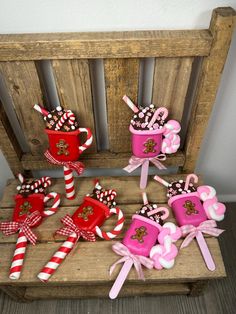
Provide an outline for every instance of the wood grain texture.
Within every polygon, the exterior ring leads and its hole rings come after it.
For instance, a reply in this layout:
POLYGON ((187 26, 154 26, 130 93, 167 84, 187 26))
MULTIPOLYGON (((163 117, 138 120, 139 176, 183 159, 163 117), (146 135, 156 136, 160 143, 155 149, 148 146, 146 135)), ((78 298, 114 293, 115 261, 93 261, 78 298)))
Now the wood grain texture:
MULTIPOLYGON (((116 200, 120 207, 124 204, 142 204, 142 197, 140 192, 139 183, 140 178, 128 176, 129 177, 100 177, 99 180, 102 186, 106 188, 112 188, 116 189, 117 193, 116 200)), ((68 200, 64 197, 64 179, 52 179, 52 186, 47 190, 57 192, 61 194, 61 201, 60 206, 70 207, 73 206, 77 206, 81 201, 85 195, 92 192, 94 185, 94 180, 97 178, 89 177, 81 177, 75 178, 76 196, 74 200, 68 200)), ((150 177, 149 183, 146 189, 148 196, 149 202, 160 203, 167 203, 167 193, 166 188, 151 178, 150 177)), ((0 204, 1 208, 14 208, 14 196, 16 193, 16 188, 19 183, 17 179, 10 179, 7 184, 5 188, 3 196, 0 204)), ((185 179, 185 175, 180 174, 178 175, 167 175, 161 177, 168 182, 172 182, 181 179, 185 179)), ((199 179, 199 185, 203 184, 201 177, 199 179)))
POLYGON ((130 152, 130 133, 128 129, 133 113, 130 108, 126 105, 122 99, 123 95, 128 95, 134 103, 137 103, 139 72, 139 60, 134 58, 135 59, 108 59, 104 60, 105 82, 108 125, 108 133, 110 148, 109 146, 111 152, 130 152))
POLYGON ((91 84, 90 77, 89 64, 88 60, 53 60, 52 63, 57 90, 61 105, 67 109, 71 109, 75 113, 78 118, 79 126, 82 127, 88 127, 92 130, 93 136, 93 143, 91 147, 85 152, 89 153, 93 153, 97 151, 96 146, 96 136, 94 124, 94 120, 92 100, 91 84))
MULTIPOLYGON (((116 267, 111 277, 109 275, 109 267, 120 258, 112 251, 111 247, 114 241, 107 241, 87 242, 79 241, 76 248, 68 255, 66 259, 51 278, 48 285, 66 285, 70 284, 85 285, 91 285, 112 283, 119 273, 120 267, 116 267)), ((176 260, 175 267, 166 271, 160 271, 144 269, 145 276, 146 280, 145 285, 160 283, 177 283, 220 278, 225 277, 225 270, 217 238, 207 238, 206 241, 210 249, 216 265, 216 270, 213 272, 209 271, 203 262, 201 253, 195 240, 186 248, 181 251, 176 260)), ((61 244, 53 242, 54 243, 40 243, 35 246, 28 245, 23 271, 20 279, 14 282, 14 286, 42 286, 42 284, 37 278, 38 273, 57 250, 61 244)), ((15 247, 15 244, 0 244, 1 254, 1 262, 0 285, 8 285, 13 283, 8 277, 11 258, 15 247)), ((140 283, 136 272, 133 268, 128 276, 127 283, 140 283)), ((180 240, 176 244, 178 248, 182 241, 180 240)))
MULTIPOLYGON (((86 167, 91 168, 122 168, 127 165, 129 160, 131 156, 131 153, 122 153, 102 152, 91 154, 85 154, 87 153, 81 155, 80 160, 85 163, 86 167)), ((22 157, 22 165, 24 169, 38 170, 41 169, 57 169, 61 167, 50 164, 41 156, 33 156, 30 154, 24 154, 22 157)), ((163 163, 166 166, 183 166, 185 159, 183 152, 180 151, 172 155, 169 155, 163 163)), ((152 165, 150 163, 150 168, 152 165)))
POLYGON ((0 71, 5 81, 9 93, 12 98, 17 117, 26 138, 32 154, 35 155, 44 151, 47 146, 47 139, 46 135, 43 131, 45 127, 42 118, 39 113, 32 108, 35 103, 42 103, 42 95, 39 81, 36 68, 34 62, 30 61, 26 61, 24 62, 0 62, 0 71))
POLYGON ((0 131, 1 137, 0 144, 0 148, 6 159, 14 175, 16 175, 20 172, 23 172, 23 168, 21 164, 21 158, 23 153, 13 131, 7 116, 5 112, 2 104, 0 100, 0 131))
POLYGON ((182 118, 187 90, 188 88, 189 82, 192 66, 193 58, 188 57, 186 58, 156 58, 155 62, 152 103, 158 106, 162 106, 166 107, 169 111, 170 115, 168 116, 172 119, 175 119, 180 122, 182 118))
POLYGON ((209 57, 204 58, 202 64, 194 102, 190 119, 191 123, 187 132, 187 138, 185 146, 186 161, 182 171, 189 172, 194 172, 201 144, 215 99, 221 76, 224 66, 230 44, 233 31, 236 19, 236 12, 231 8, 218 8, 213 11, 210 28, 213 37, 213 41, 209 57))
POLYGON ((149 31, 108 32, 70 33, 30 34, 22 34, 0 35, 0 61, 31 60, 58 59, 115 58, 156 57, 200 56, 208 55, 210 49, 212 38, 208 30, 164 30, 160 31, 153 30, 149 31))

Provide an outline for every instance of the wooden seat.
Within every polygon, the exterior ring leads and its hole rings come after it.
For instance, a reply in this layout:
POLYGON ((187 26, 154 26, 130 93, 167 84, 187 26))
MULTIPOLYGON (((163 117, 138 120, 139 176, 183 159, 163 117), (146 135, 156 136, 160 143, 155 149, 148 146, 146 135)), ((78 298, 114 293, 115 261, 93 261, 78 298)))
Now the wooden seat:
MULTIPOLYGON (((143 58, 153 57, 155 61, 153 81, 152 103, 170 108, 170 117, 179 120, 186 131, 186 137, 182 137, 182 149, 176 154, 167 158, 165 165, 179 167, 178 174, 164 177, 168 182, 194 171, 202 139, 212 108, 230 43, 235 19, 235 11, 230 8, 217 8, 213 12, 209 30, 161 31, 98 33, 49 34, 0 35, 0 72, 13 102, 16 115, 28 145, 28 150, 23 150, 17 135, 13 132, 3 105, 0 102, 0 122, 1 148, 14 174, 21 172, 30 175, 31 171, 57 167, 48 164, 42 156, 47 145, 47 139, 43 131, 44 125, 37 113, 32 110, 32 104, 44 100, 45 106, 49 108, 44 80, 39 71, 41 60, 51 60, 52 68, 59 98, 62 105, 78 113, 80 126, 91 127, 95 136, 94 144, 81 159, 88 168, 118 168, 126 165, 131 154, 128 127, 131 114, 129 110, 122 102, 123 93, 137 101, 140 63, 143 58), (96 124, 97 117, 93 112, 93 88, 91 82, 91 59, 103 58, 108 128, 109 148, 102 152, 97 141, 100 131, 96 124), (191 107, 189 101, 193 92, 191 107)), ((40 282, 36 276, 63 240, 63 237, 54 237, 53 232, 61 226, 60 219, 67 213, 73 213, 87 193, 91 191, 93 184, 93 178, 77 178, 76 183, 77 192, 75 200, 71 201, 62 198, 60 210, 36 229, 39 240, 36 246, 29 245, 21 278, 14 282, 7 277, 17 235, 7 237, 0 235, 1 266, 0 277, 0 288, 14 298, 21 301, 52 298, 106 297, 120 267, 109 277, 109 267, 119 258, 111 249, 112 242, 99 240, 95 243, 80 241, 75 248, 46 285, 40 282)), ((145 269, 146 282, 138 280, 136 272, 132 269, 120 296, 179 293, 195 295, 201 292, 208 280, 225 277, 225 270, 217 238, 207 237, 207 242, 216 264, 215 272, 207 270, 195 240, 186 248, 180 252, 173 269, 160 271, 145 269)), ((142 202, 138 177, 104 177, 99 180, 106 187, 116 188, 118 195, 117 202, 123 210, 126 217, 124 232, 130 222, 132 214, 140 208, 142 202)), ((14 205, 14 197, 18 183, 15 179, 8 182, 1 202, 0 221, 11 220, 14 205)), ((147 189, 149 201, 161 204, 167 204, 166 189, 150 178, 147 189)), ((64 194, 64 179, 54 179, 51 190, 64 194)), ((113 217, 106 225, 108 229, 115 220, 113 217)), ((171 213, 170 220, 176 221, 171 213)), ((182 242, 178 240, 177 247, 182 242)), ((123 232, 118 240, 122 238, 123 232)))

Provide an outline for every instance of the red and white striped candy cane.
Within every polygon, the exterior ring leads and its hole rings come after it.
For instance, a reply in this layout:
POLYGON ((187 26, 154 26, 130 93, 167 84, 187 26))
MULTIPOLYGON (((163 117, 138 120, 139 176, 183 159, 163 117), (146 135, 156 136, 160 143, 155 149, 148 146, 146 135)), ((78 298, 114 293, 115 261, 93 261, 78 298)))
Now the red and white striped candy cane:
POLYGON ((95 228, 96 234, 101 238, 105 239, 106 240, 110 240, 114 238, 118 235, 120 234, 124 224, 124 217, 122 211, 118 208, 111 208, 110 210, 110 214, 114 213, 115 214, 118 216, 118 221, 117 221, 114 229, 109 232, 105 232, 101 230, 97 225, 95 228))
POLYGON ((87 139, 85 143, 83 145, 79 146, 79 150, 80 154, 89 147, 91 146, 93 139, 92 133, 90 129, 88 128, 79 128, 80 133, 85 132, 87 133, 87 139))
POLYGON ((99 199, 100 201, 105 200, 108 202, 113 200, 117 194, 115 190, 110 189, 100 193, 99 195, 99 199))
POLYGON ((50 192, 49 194, 45 196, 44 201, 44 203, 47 203, 50 199, 54 199, 53 203, 51 207, 51 208, 44 210, 42 214, 45 217, 47 217, 52 215, 55 214, 59 206, 60 202, 60 195, 58 193, 54 192, 50 192))
POLYGON ((16 280, 20 278, 21 272, 23 265, 27 244, 27 239, 22 231, 20 229, 17 240, 14 254, 10 270, 9 278, 12 279, 16 280))
POLYGON ((31 185, 31 190, 37 189, 40 185, 41 186, 45 188, 49 187, 51 184, 51 178, 46 176, 43 176, 42 178, 35 181, 33 185, 31 185))
POLYGON ((75 187, 73 175, 73 171, 65 166, 63 167, 64 171, 65 186, 66 194, 66 198, 71 200, 75 198, 75 187))
POLYGON ((48 281, 51 276, 56 270, 62 262, 71 251, 76 243, 78 239, 78 236, 74 231, 61 246, 58 250, 37 276, 41 281, 46 282, 48 281))
POLYGON ((63 125, 67 119, 70 125, 73 125, 75 122, 75 114, 69 110, 67 110, 61 117, 57 123, 55 127, 55 130, 60 130, 63 125))

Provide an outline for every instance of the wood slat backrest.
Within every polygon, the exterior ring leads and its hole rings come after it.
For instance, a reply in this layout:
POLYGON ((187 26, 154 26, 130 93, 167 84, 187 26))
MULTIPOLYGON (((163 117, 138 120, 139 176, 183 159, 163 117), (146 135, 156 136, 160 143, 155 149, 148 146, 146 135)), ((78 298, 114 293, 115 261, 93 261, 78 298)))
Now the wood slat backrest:
POLYGON ((0 124, 1 138, 6 137, 7 141, 1 141, 1 148, 15 174, 23 169, 30 170, 47 168, 51 167, 43 160, 43 153, 47 145, 47 138, 43 131, 44 125, 41 118, 32 108, 34 103, 42 103, 45 95, 42 87, 45 83, 38 73, 38 60, 51 60, 52 70, 60 103, 66 108, 70 108, 78 115, 80 125, 90 127, 93 132, 95 140, 93 145, 82 158, 91 167, 123 167, 130 155, 130 135, 128 129, 131 113, 128 107, 122 102, 122 97, 125 93, 136 102, 139 89, 140 63, 142 58, 154 58, 155 63, 154 70, 152 96, 152 102, 159 106, 166 106, 170 111, 170 117, 181 121, 184 111, 190 104, 186 103, 186 95, 189 90, 192 67, 195 58, 202 58, 193 106, 190 114, 191 120, 188 129, 183 151, 168 159, 168 165, 180 166, 185 171, 193 171, 196 163, 200 146, 214 101, 223 67, 226 59, 232 35, 235 18, 235 11, 231 8, 219 8, 214 10, 209 30, 159 31, 84 33, 0 35, 0 71, 8 92, 12 99, 16 115, 29 146, 30 153, 23 153, 19 154, 19 150, 14 148, 17 139, 10 137, 5 123, 0 124), (105 152, 98 152, 96 137, 95 119, 93 107, 93 94, 91 80, 90 59, 103 59, 108 131, 109 150, 105 152), (8 148, 7 142, 12 143, 8 148))

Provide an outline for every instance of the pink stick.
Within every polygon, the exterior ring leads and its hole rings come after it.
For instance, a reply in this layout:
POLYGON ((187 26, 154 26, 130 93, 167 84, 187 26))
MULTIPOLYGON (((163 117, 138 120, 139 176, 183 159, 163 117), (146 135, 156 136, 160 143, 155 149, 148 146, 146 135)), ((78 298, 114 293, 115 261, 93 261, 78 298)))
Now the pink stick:
POLYGON ((124 265, 123 265, 121 270, 112 287, 109 293, 109 297, 112 299, 115 299, 118 295, 129 273, 130 269, 131 269, 133 264, 133 260, 131 259, 129 259, 125 261, 124 265))
POLYGON ((140 186, 141 189, 145 189, 147 185, 148 173, 149 165, 149 161, 148 159, 142 164, 141 171, 140 186))
POLYGON ((169 183, 163 179, 156 175, 154 178, 156 181, 167 187, 169 187, 169 183))
POLYGON ((156 120, 159 114, 163 112, 162 120, 163 118, 163 120, 166 119, 167 115, 168 117, 168 110, 166 108, 162 107, 161 107, 157 109, 154 114, 148 125, 148 128, 152 127, 152 126, 156 120))
POLYGON ((21 273, 24 261, 27 244, 27 239, 22 231, 20 229, 17 240, 14 254, 11 265, 9 277, 10 279, 14 279, 16 280, 20 278, 21 273))
POLYGON ((43 116, 46 116, 50 113, 48 111, 39 105, 37 104, 35 104, 33 108, 37 111, 41 113, 43 116))
POLYGON ((24 182, 24 178, 22 174, 19 173, 18 176, 18 178, 21 184, 22 183, 24 182))
POLYGON ((184 185, 184 190, 188 190, 189 184, 191 181, 192 179, 194 183, 197 183, 198 181, 198 177, 194 174, 189 174, 186 179, 185 186, 184 185))
POLYGON ((143 201, 144 205, 147 205, 148 203, 147 195, 146 192, 142 192, 143 201))
POLYGON ((136 106, 130 99, 127 95, 124 95, 122 99, 123 99, 123 100, 135 114, 136 113, 140 110, 136 107, 136 106))
POLYGON ((201 251, 203 257, 208 269, 212 271, 214 271, 216 267, 215 268, 215 264, 213 260, 210 252, 207 245, 203 235, 199 230, 196 236, 197 241, 201 251))

